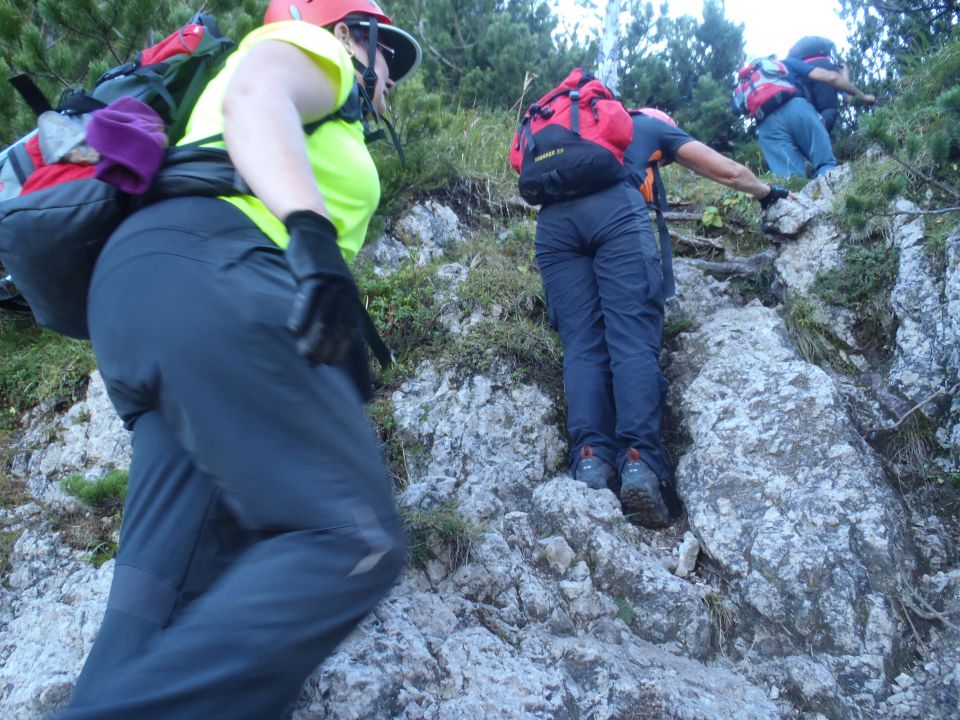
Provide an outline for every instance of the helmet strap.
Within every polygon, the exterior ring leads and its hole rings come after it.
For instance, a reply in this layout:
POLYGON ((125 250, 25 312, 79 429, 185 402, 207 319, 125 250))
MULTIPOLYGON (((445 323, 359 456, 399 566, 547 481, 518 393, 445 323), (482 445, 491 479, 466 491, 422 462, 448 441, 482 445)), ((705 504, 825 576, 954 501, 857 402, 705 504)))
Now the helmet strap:
POLYGON ((371 16, 369 21, 368 32, 368 51, 367 56, 368 62, 368 66, 362 70, 362 76, 367 93, 370 97, 374 96, 376 85, 378 78, 375 69, 378 45, 378 22, 376 17, 371 16))

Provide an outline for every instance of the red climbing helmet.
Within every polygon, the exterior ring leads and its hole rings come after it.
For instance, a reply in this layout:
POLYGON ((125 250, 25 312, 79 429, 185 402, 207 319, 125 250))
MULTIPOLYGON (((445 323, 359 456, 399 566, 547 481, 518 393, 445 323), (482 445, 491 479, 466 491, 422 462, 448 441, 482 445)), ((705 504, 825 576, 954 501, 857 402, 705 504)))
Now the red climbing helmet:
POLYGON ((373 0, 271 0, 264 15, 264 24, 289 20, 302 20, 323 27, 330 27, 352 14, 375 16, 380 24, 391 25, 392 21, 373 0))
POLYGON ((376 28, 376 38, 387 62, 391 78, 396 84, 404 79, 418 67, 422 59, 422 51, 417 41, 408 33, 396 27, 378 4, 372 0, 271 0, 265 13, 264 24, 292 20, 301 20, 323 27, 329 28, 341 21, 351 26, 371 27, 371 20, 376 28))
POLYGON ((634 112, 641 114, 660 120, 674 127, 678 127, 676 121, 668 114, 658 109, 654 108, 644 107, 634 112))

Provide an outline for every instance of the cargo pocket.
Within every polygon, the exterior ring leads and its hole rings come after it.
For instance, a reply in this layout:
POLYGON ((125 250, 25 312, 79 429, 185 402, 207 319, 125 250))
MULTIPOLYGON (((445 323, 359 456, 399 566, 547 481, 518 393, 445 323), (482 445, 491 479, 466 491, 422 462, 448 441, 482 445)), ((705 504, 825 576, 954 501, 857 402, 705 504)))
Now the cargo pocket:
POLYGON ((664 302, 663 293, 663 274, 661 261, 657 258, 644 258, 644 263, 647 280, 647 301, 651 300, 662 306, 664 302))

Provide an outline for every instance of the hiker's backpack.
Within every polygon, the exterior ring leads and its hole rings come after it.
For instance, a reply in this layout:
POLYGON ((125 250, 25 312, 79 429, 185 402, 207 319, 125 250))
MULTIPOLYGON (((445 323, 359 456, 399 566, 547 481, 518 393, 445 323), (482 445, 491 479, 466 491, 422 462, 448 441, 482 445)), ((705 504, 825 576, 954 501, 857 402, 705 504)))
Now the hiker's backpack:
MULTIPOLYGON (((94 177, 94 165, 63 161, 45 163, 40 149, 41 135, 36 129, 0 153, 0 257, 6 276, 0 283, 6 308, 18 304, 17 292, 26 300, 38 323, 72 337, 87 338, 86 309, 87 290, 95 259, 113 230, 147 196, 132 196, 94 177)), ((198 14, 190 23, 157 44, 139 53, 133 61, 107 71, 90 90, 66 90, 55 110, 28 77, 21 75, 11 81, 38 116, 52 110, 66 118, 82 118, 122 97, 133 97, 152 107, 164 120, 169 147, 181 138, 194 103, 235 44, 220 34, 212 17, 198 14)), ((169 148, 149 193, 155 198, 177 194, 218 195, 239 191, 240 183, 223 150, 193 146, 169 148)))
POLYGON ((736 113, 749 116, 760 123, 769 115, 796 96, 798 90, 789 78, 789 72, 781 62, 771 56, 751 60, 741 67, 737 76, 737 84, 733 92, 733 108, 736 113))
POLYGON ((529 107, 520 122, 509 152, 510 163, 519 174, 519 192, 529 204, 539 205, 593 193, 623 179, 624 153, 632 138, 632 121, 624 106, 604 84, 579 68, 575 68, 561 84, 529 107))
MULTIPOLYGON (((807 36, 799 40, 788 52, 788 57, 798 59, 813 66, 837 72, 842 69, 836 61, 836 46, 830 39, 818 36, 807 36)), ((837 89, 827 83, 806 79, 805 95, 821 116, 828 132, 832 130, 839 115, 839 97, 837 89)))

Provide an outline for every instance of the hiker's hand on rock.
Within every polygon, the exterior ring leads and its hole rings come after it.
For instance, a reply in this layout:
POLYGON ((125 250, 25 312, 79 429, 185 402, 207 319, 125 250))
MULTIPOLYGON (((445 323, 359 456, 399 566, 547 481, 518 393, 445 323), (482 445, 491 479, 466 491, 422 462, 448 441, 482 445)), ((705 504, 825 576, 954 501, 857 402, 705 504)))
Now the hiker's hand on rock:
POLYGON ((337 231, 330 220, 314 211, 299 210, 288 214, 285 223, 290 239, 286 252, 286 259, 299 287, 288 320, 288 328, 297 337, 297 351, 310 365, 323 364, 335 364, 343 360, 358 335, 361 308, 356 285, 337 244, 337 231))
POLYGON ((766 210, 778 200, 783 198, 792 197, 792 193, 787 188, 777 185, 769 185, 769 192, 764 196, 758 199, 762 210, 766 210))

